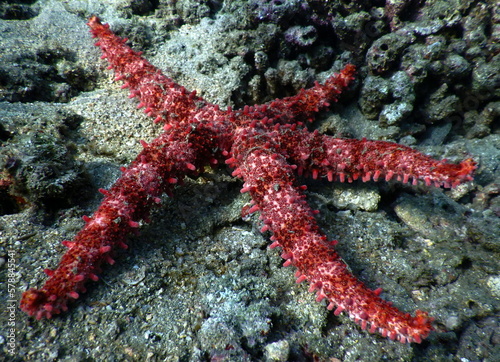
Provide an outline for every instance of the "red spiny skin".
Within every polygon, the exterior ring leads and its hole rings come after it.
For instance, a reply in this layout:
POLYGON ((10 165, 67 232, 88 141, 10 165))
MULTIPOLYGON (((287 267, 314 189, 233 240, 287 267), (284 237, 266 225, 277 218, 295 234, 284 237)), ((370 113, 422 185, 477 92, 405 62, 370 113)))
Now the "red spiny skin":
POLYGON ((415 185, 419 179, 424 181, 427 186, 433 185, 437 187, 443 186, 447 188, 454 187, 461 183, 473 180, 472 174, 476 167, 476 163, 471 159, 467 159, 458 164, 453 164, 442 161, 435 160, 409 147, 391 142, 379 141, 334 138, 316 133, 311 133, 304 129, 296 130, 282 128, 277 143, 281 145, 279 152, 287 155, 289 162, 297 165, 299 175, 304 172, 311 174, 314 179, 319 176, 326 177, 330 181, 338 180, 342 182, 360 179, 365 182, 372 179, 376 181, 384 179, 386 181, 393 179, 406 183, 412 180, 415 185))
MULTIPOLYGON (((96 281, 100 272, 100 267, 103 262, 114 263, 110 255, 116 247, 128 248, 124 239, 137 228, 142 220, 147 220, 152 207, 160 202, 160 196, 164 193, 170 193, 170 186, 186 175, 195 175, 194 170, 202 168, 208 158, 207 151, 216 146, 217 137, 213 137, 209 143, 200 139, 185 125, 169 134, 165 133, 148 145, 144 143, 144 149, 109 190, 101 190, 105 197, 101 204, 91 218, 84 217, 86 224, 73 240, 62 243, 69 248, 62 258, 57 269, 44 271, 50 277, 41 289, 30 289, 23 294, 20 304, 21 309, 39 319, 51 316, 67 309, 67 299, 78 299, 79 293, 85 291, 84 285, 89 279, 96 281), (198 147, 187 147, 192 140, 197 141, 198 147)), ((213 133, 222 130, 213 128, 213 133)))
POLYGON ((115 73, 115 80, 124 80, 123 88, 131 88, 130 97, 140 97, 139 108, 146 107, 145 112, 154 118, 157 122, 163 119, 166 122, 175 124, 189 120, 197 111, 197 105, 207 104, 193 92, 186 98, 187 90, 166 77, 156 68, 141 56, 141 52, 136 52, 124 44, 126 40, 118 37, 110 30, 108 24, 102 24, 97 17, 90 17, 88 24, 91 29, 92 36, 99 39, 95 45, 101 48, 103 54, 101 58, 106 59, 109 64, 108 69, 113 69, 115 73))
POLYGON ((367 288, 348 271, 345 264, 332 248, 337 241, 328 241, 317 225, 313 212, 304 200, 303 189, 295 184, 294 172, 341 181, 390 179, 395 178, 403 182, 422 180, 429 184, 450 187, 472 179, 475 163, 469 159, 457 165, 434 160, 408 147, 388 142, 331 138, 302 128, 304 121, 311 121, 315 113, 328 107, 353 79, 354 66, 348 65, 339 73, 307 90, 301 90, 297 95, 236 111, 223 111, 175 83, 129 47, 96 17, 92 17, 88 24, 118 80, 123 80, 125 88, 130 88, 132 97, 138 97, 147 114, 163 124, 166 132, 149 144, 143 143, 144 149, 108 191, 100 190, 106 195, 98 209, 72 241, 62 242, 69 248, 55 271, 45 271, 50 277, 41 289, 30 289, 23 294, 20 305, 22 310, 38 318, 49 317, 67 309, 68 299, 76 299, 85 289, 84 285, 88 279, 96 281, 102 262, 114 263, 110 256, 116 246, 126 247, 124 238, 149 217, 149 210, 158 203, 163 193, 171 194, 171 185, 186 176, 196 176, 207 164, 216 164, 222 160, 235 169, 233 175, 244 179, 242 192, 249 191, 254 205, 249 211, 260 211, 265 225, 261 231, 271 230, 272 247, 281 246, 286 265, 294 265, 297 269, 297 281, 309 280, 312 290, 317 290, 319 300, 326 298, 336 315, 344 311, 363 328, 403 342, 419 342, 431 332, 431 320, 425 312, 417 311, 415 317, 400 311, 379 297, 380 290, 373 291, 367 288))
POLYGON ((415 317, 401 311, 379 297, 379 291, 372 291, 350 273, 345 264, 334 250, 335 241, 330 241, 320 232, 313 216, 313 212, 293 183, 292 169, 283 157, 274 157, 272 153, 255 150, 244 159, 240 167, 242 177, 246 180, 245 184, 262 214, 265 225, 263 230, 270 230, 273 234, 273 247, 279 246, 283 249, 282 257, 286 259, 285 266, 292 265, 296 267, 297 283, 307 280, 310 284, 310 292, 317 290, 317 302, 325 299, 329 300, 328 309, 335 309, 336 316, 344 311, 363 328, 403 342, 420 342, 432 331, 431 320, 425 312, 417 311, 415 317))
POLYGON ((317 301, 328 299, 328 309, 335 309, 336 316, 344 311, 363 328, 402 342, 421 342, 433 329, 427 313, 417 310, 414 317, 399 310, 379 297, 381 290, 372 291, 352 275, 333 248, 337 241, 329 241, 319 230, 313 212, 305 201, 305 197, 295 183, 293 172, 296 168, 307 170, 313 177, 326 176, 331 179, 353 180, 360 177, 367 182, 374 175, 408 181, 408 174, 415 179, 429 180, 437 184, 454 184, 469 180, 476 165, 469 159, 459 165, 447 164, 433 159, 407 147, 388 142, 337 139, 301 130, 283 127, 281 131, 265 135, 255 130, 245 132, 235 141, 233 166, 237 167, 235 173, 245 179, 244 190, 250 193, 255 204, 252 211, 260 210, 264 225, 262 231, 272 231, 273 248, 278 246, 283 249, 282 257, 286 259, 285 266, 292 265, 297 268, 297 283, 307 280, 310 284, 310 292, 317 290, 317 301), (398 152, 403 152, 403 157, 389 157, 398 152), (324 151, 316 154, 310 150, 320 150, 324 151), (338 164, 348 164, 337 169, 338 164), (424 165, 435 169, 431 172, 424 165), (361 169, 356 165, 364 165, 361 169))

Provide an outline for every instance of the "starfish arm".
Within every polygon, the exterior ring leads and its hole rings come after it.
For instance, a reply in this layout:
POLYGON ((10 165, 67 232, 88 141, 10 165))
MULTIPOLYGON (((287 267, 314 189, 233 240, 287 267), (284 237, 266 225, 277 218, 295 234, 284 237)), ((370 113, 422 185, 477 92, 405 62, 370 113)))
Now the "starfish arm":
POLYGON ((260 210, 264 225, 262 231, 270 230, 273 234, 271 247, 280 246, 283 250, 282 256, 286 261, 283 266, 294 265, 297 269, 297 282, 308 280, 310 284, 310 291, 316 290, 318 302, 325 298, 329 301, 328 309, 335 309, 336 316, 344 311, 363 328, 402 342, 418 342, 427 337, 432 329, 431 320, 424 311, 416 311, 415 317, 401 311, 379 297, 381 290, 372 291, 350 273, 345 264, 333 249, 337 241, 329 241, 320 231, 314 218, 314 213, 307 204, 299 190, 294 184, 293 169, 282 155, 273 152, 272 148, 258 147, 247 144, 242 149, 254 148, 252 152, 237 155, 237 174, 245 180, 243 191, 250 191, 254 204, 253 211, 260 210))
POLYGON ((346 89, 354 78, 355 66, 349 63, 338 73, 332 75, 322 84, 316 82, 313 87, 306 89, 301 89, 298 94, 293 96, 275 100, 265 104, 257 105, 250 107, 246 106, 243 111, 238 112, 238 114, 249 120, 265 119, 276 124, 285 124, 294 123, 299 125, 305 122, 312 122, 315 114, 329 107, 331 103, 336 101, 338 96, 346 89))
POLYGON ((101 58, 106 59, 109 64, 108 69, 113 69, 115 73, 115 80, 125 81, 121 88, 130 88, 130 98, 137 97, 141 100, 137 108, 145 107, 144 112, 155 119, 155 123, 164 122, 170 127, 183 122, 191 122, 198 120, 220 118, 224 113, 219 110, 218 106, 209 103, 200 97, 196 96, 196 91, 188 92, 186 88, 177 84, 149 62, 141 56, 141 52, 135 51, 125 44, 126 40, 115 35, 109 28, 109 24, 102 24, 98 17, 94 16, 89 19, 88 25, 92 36, 99 39, 95 45, 100 47, 103 54, 101 58))
POLYGON ((340 72, 333 75, 326 80, 324 84, 316 82, 313 87, 306 89, 301 89, 297 95, 273 101, 269 103, 266 111, 269 118, 273 118, 280 123, 287 123, 312 122, 316 113, 329 107, 331 103, 337 101, 337 97, 346 89, 354 78, 355 66, 351 64, 347 64, 340 72))
POLYGON ((391 142, 349 139, 340 139, 318 134, 317 132, 310 133, 303 129, 294 130, 289 127, 284 127, 279 134, 279 142, 284 148, 282 152, 288 155, 290 162, 297 165, 299 174, 304 173, 310 174, 313 178, 326 177, 331 181, 335 180, 352 182, 354 180, 360 179, 366 182, 372 180, 376 181, 382 179, 386 181, 393 179, 406 183, 411 180, 415 185, 419 179, 427 185, 443 186, 449 188, 471 180, 477 164, 471 159, 467 159, 458 164, 447 163, 446 160, 436 160, 409 147, 391 142))
POLYGON ((41 289, 30 289, 23 294, 20 304, 22 310, 39 319, 52 316, 66 310, 68 299, 77 299, 80 293, 85 291, 84 284, 90 279, 96 281, 103 262, 114 263, 110 255, 116 247, 126 248, 125 238, 140 226, 140 220, 148 221, 150 210, 160 202, 160 198, 163 193, 170 193, 171 186, 186 175, 194 173, 196 169, 202 167, 197 150, 191 147, 184 131, 172 134, 163 134, 150 144, 143 143, 144 149, 127 169, 123 168, 122 175, 109 190, 99 190, 106 196, 92 217, 84 217, 85 225, 72 241, 62 242, 68 249, 55 270, 44 270, 49 278, 41 289))
POLYGON ((170 186, 188 175, 195 175, 207 164, 217 164, 219 159, 226 157, 232 138, 233 126, 224 112, 219 111, 217 107, 207 103, 193 93, 187 94, 185 88, 177 85, 130 48, 124 45, 124 41, 113 34, 107 25, 102 25, 97 17, 92 17, 89 22, 92 34, 100 39, 99 44, 105 56, 120 78, 125 80, 133 95, 139 97, 142 104, 147 106, 146 112, 164 121, 169 120, 164 128, 168 131, 149 144, 141 140, 144 149, 109 190, 101 190, 106 197, 92 217, 85 217, 86 224, 73 240, 62 242, 68 249, 55 270, 45 270, 49 278, 41 289, 30 289, 23 294, 20 305, 21 309, 37 318, 49 317, 67 309, 68 299, 77 299, 88 279, 95 280, 103 262, 113 263, 110 253, 118 246, 126 247, 125 238, 140 225, 139 221, 148 219, 150 209, 156 204, 163 193, 170 193, 170 186), (169 113, 163 112, 168 107, 169 113))

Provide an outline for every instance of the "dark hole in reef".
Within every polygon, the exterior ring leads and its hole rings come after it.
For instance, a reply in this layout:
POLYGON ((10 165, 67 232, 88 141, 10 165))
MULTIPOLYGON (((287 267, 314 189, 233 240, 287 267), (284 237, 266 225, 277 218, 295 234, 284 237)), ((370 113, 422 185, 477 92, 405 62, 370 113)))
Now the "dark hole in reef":
POLYGON ((21 210, 15 199, 9 195, 6 189, 5 190, 1 188, 0 189, 0 216, 4 215, 8 215, 17 213, 21 210))
POLYGON ((470 258, 466 257, 464 257, 460 264, 459 263, 458 268, 463 269, 470 269, 472 266, 472 260, 470 258))
POLYGON ((12 137, 11 133, 5 129, 3 125, 1 123, 0 125, 0 141, 6 141, 12 137))
POLYGON ((470 299, 467 303, 467 307, 470 309, 476 308, 478 306, 476 302, 471 300, 470 299))

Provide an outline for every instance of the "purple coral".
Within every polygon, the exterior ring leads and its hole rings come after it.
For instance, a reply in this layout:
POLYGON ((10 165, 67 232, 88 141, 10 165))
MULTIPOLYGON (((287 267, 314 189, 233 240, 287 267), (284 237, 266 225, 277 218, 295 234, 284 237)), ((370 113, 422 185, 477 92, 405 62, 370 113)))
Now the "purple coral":
POLYGON ((284 19, 288 19, 301 9, 309 8, 308 7, 307 3, 301 0, 290 0, 286 1, 282 0, 258 0, 250 2, 250 8, 254 9, 255 15, 257 20, 260 21, 266 20, 271 21, 277 23, 284 19))

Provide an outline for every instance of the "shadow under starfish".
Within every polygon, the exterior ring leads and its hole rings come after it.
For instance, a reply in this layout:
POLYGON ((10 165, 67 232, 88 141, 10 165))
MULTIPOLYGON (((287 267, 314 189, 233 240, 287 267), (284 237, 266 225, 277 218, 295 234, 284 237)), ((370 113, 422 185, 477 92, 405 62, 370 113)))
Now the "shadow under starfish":
POLYGON ((334 138, 309 131, 303 126, 319 111, 327 108, 349 84, 355 72, 354 65, 348 65, 339 73, 307 90, 302 90, 295 96, 237 110, 222 110, 178 85, 125 44, 126 40, 118 37, 96 17, 92 17, 88 24, 110 66, 115 71, 116 79, 124 81, 123 87, 131 90, 130 97, 139 97, 139 106, 158 123, 163 123, 165 132, 148 144, 141 140, 144 148, 128 168, 122 168, 122 175, 109 190, 99 190, 106 196, 92 217, 84 217, 86 224, 72 241, 62 241, 68 249, 56 270, 44 270, 49 277, 42 289, 30 289, 23 294, 20 305, 22 310, 39 319, 66 311, 68 300, 78 298, 88 280, 97 281, 102 262, 115 263, 109 254, 117 247, 127 248, 126 237, 148 219, 151 209, 160 203, 161 194, 172 194, 172 188, 186 176, 195 177, 207 166, 224 162, 234 169, 233 175, 244 180, 242 192, 249 192, 252 198, 251 212, 259 211, 264 224, 262 232, 271 231, 272 248, 281 246, 286 266, 295 265, 297 282, 308 280, 311 292, 316 290, 318 302, 325 298, 329 301, 328 308, 337 315, 344 311, 362 328, 402 342, 421 342, 432 330, 432 319, 425 312, 417 310, 415 316, 402 312, 380 297, 381 289, 371 290, 353 276, 333 248, 337 241, 330 241, 321 233, 314 217, 317 212, 311 209, 304 199, 305 186, 296 185, 295 173, 345 182, 395 179, 404 182, 423 180, 427 185, 454 187, 471 179, 476 165, 470 158, 457 165, 435 160, 408 147, 390 142, 334 138))

